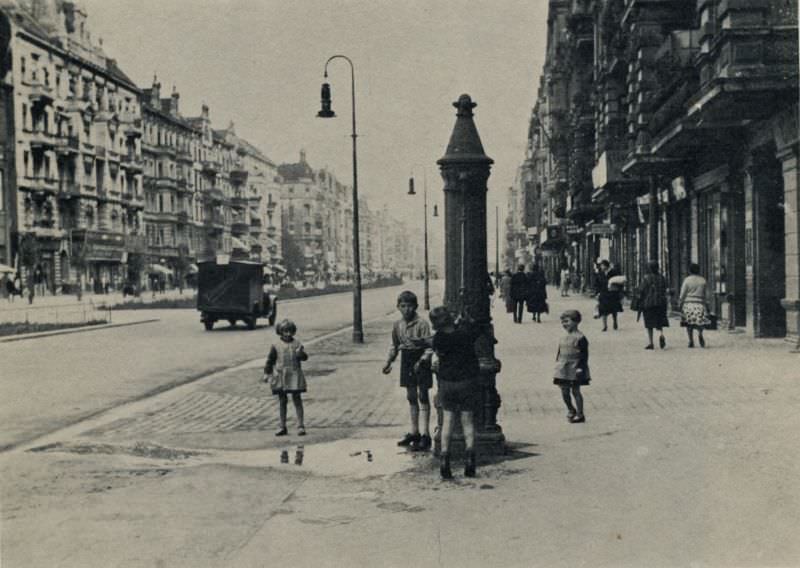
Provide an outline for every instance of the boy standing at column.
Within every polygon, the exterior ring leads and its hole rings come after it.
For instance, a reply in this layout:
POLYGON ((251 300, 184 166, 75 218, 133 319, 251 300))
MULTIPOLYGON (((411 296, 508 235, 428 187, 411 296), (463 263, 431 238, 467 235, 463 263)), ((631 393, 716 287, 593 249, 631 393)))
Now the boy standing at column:
POLYGON ((418 301, 416 295, 408 290, 398 295, 397 307, 402 317, 394 323, 391 339, 391 344, 386 363, 382 370, 385 375, 392 371, 392 364, 400 353, 401 360, 400 386, 406 389, 407 399, 409 403, 411 431, 398 442, 398 446, 406 446, 413 450, 430 450, 432 442, 429 429, 430 417, 430 406, 429 391, 432 385, 432 375, 428 368, 419 368, 418 372, 413 369, 427 349, 417 345, 414 340, 431 337, 430 325, 417 315, 418 301))

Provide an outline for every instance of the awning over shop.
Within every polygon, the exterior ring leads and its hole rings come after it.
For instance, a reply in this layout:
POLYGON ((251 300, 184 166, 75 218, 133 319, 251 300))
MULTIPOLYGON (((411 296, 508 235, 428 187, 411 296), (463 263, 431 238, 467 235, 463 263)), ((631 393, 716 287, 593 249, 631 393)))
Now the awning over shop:
POLYGON ((197 273, 199 270, 197 265, 193 263, 189 265, 188 269, 188 273, 190 274, 197 273))
POLYGON ((287 272, 285 268, 282 265, 278 264, 273 264, 272 267, 274 271, 281 273, 285 273, 287 272))
POLYGON ((0 274, 11 273, 17 272, 16 271, 13 267, 0 263, 0 274))
POLYGON ((273 274, 273 270, 267 265, 264 265, 263 268, 263 274, 267 275, 271 275, 273 274))
POLYGON ((163 265, 155 263, 157 264, 152 264, 148 266, 148 273, 151 274, 172 275, 173 271, 169 268, 163 265))

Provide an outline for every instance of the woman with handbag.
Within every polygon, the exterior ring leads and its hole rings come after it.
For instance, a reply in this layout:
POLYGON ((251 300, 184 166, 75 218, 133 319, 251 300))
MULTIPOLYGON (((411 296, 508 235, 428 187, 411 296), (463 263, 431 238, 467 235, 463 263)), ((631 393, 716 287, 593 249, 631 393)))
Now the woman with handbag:
POLYGON ((709 300, 707 280, 699 275, 700 269, 699 264, 691 263, 689 270, 689 275, 683 281, 680 292, 679 301, 682 317, 681 324, 686 326, 689 341, 688 348, 694 348, 694 330, 697 330, 699 343, 702 348, 706 346, 702 330, 711 323, 708 316, 709 312, 708 308, 709 300))
POLYGON ((637 308, 643 315, 645 329, 646 328, 649 342, 645 349, 650 350, 654 349, 653 337, 655 328, 659 333, 659 345, 662 350, 666 347, 666 341, 663 332, 663 327, 669 327, 669 322, 667 316, 667 297, 666 292, 667 286, 666 279, 659 273, 658 261, 649 261, 648 266, 649 272, 644 278, 637 293, 638 299, 637 308))

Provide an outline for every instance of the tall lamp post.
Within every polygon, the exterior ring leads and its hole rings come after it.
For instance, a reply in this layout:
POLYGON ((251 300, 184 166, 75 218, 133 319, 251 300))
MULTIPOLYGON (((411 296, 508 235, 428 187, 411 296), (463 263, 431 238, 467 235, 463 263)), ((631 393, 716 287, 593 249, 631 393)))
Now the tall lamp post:
MULTIPOLYGON (((352 61, 345 55, 333 55, 326 61, 324 69, 324 79, 328 78, 328 64, 335 59, 344 59, 349 63, 351 72, 352 116, 352 142, 353 184, 352 194, 353 206, 353 253, 354 275, 353 315, 353 343, 363 343, 364 339, 362 319, 360 253, 359 236, 359 217, 357 163, 357 141, 354 67, 352 61)), ((321 109, 316 116, 323 118, 332 118, 336 116, 331 107, 331 92, 329 83, 325 81, 321 88, 321 109)))
MULTIPOLYGON (((428 241, 428 217, 427 194, 427 178, 426 171, 423 166, 423 192, 424 214, 424 309, 430 312, 429 277, 429 264, 428 241)), ((413 171, 409 180, 409 186, 408 195, 416 195, 414 184, 413 171)), ((433 216, 437 218, 438 214, 435 205, 433 216)))

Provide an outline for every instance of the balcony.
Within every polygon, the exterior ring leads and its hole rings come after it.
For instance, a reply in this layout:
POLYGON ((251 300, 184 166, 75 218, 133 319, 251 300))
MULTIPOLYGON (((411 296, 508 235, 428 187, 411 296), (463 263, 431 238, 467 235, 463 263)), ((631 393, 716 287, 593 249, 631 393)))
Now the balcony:
POLYGON ((237 235, 245 235, 249 234, 250 230, 250 224, 243 222, 234 222, 231 226, 231 230, 232 234, 237 235))
POLYGON ((40 104, 40 105, 51 104, 54 100, 53 89, 39 80, 38 82, 30 84, 29 100, 35 105, 40 104))
POLYGON ((129 153, 122 156, 121 160, 121 166, 127 170, 132 172, 141 173, 143 169, 142 157, 133 153, 129 153))
POLYGON ((35 176, 33 177, 24 177, 19 183, 20 186, 34 192, 54 194, 58 191, 58 180, 41 176, 35 176))
POLYGON ((184 177, 178 177, 175 184, 178 191, 182 193, 191 193, 193 188, 189 187, 188 179, 184 177))
POLYGON ((700 54, 697 59, 700 67, 700 90, 688 103, 688 116, 706 123, 752 120, 761 120, 771 115, 784 104, 796 103, 798 94, 798 72, 797 61, 798 53, 797 30, 796 26, 745 26, 734 28, 723 28, 717 31, 708 51, 700 54))
POLYGON ((246 183, 248 178, 248 173, 246 170, 239 168, 232 170, 229 175, 231 183, 235 185, 242 185, 246 183))
POLYGON ((239 209, 243 209, 248 207, 248 198, 244 197, 240 195, 236 195, 231 199, 231 203, 232 207, 239 209))
POLYGON ((64 199, 71 199, 75 197, 79 197, 81 194, 80 186, 76 184, 74 180, 68 181, 62 180, 59 185, 58 197, 64 199))
POLYGON ((214 160, 203 160, 201 163, 203 173, 210 175, 216 175, 221 169, 221 165, 218 161, 214 160))
POLYGON ((209 201, 213 203, 221 203, 225 200, 225 196, 222 190, 217 187, 211 187, 204 190, 204 197, 209 201))
POLYGON ((179 224, 186 224, 190 221, 190 216, 188 212, 184 211, 177 212, 176 219, 178 223, 179 224))
POLYGON ((56 135, 42 130, 35 130, 29 133, 29 141, 31 149, 48 150, 54 148, 56 144, 56 135))
POLYGON ((155 183, 156 189, 177 189, 177 182, 176 178, 168 177, 157 177, 155 183))
POLYGON ((80 142, 76 136, 61 136, 57 138, 56 147, 56 152, 60 155, 67 156, 71 154, 77 154, 79 151, 80 142))
POLYGON ((66 230, 53 227, 33 226, 30 232, 34 234, 37 238, 42 239, 59 239, 63 238, 67 236, 66 230))
POLYGON ((177 149, 176 157, 179 161, 187 163, 193 163, 194 161, 192 154, 188 150, 184 149, 177 149))

